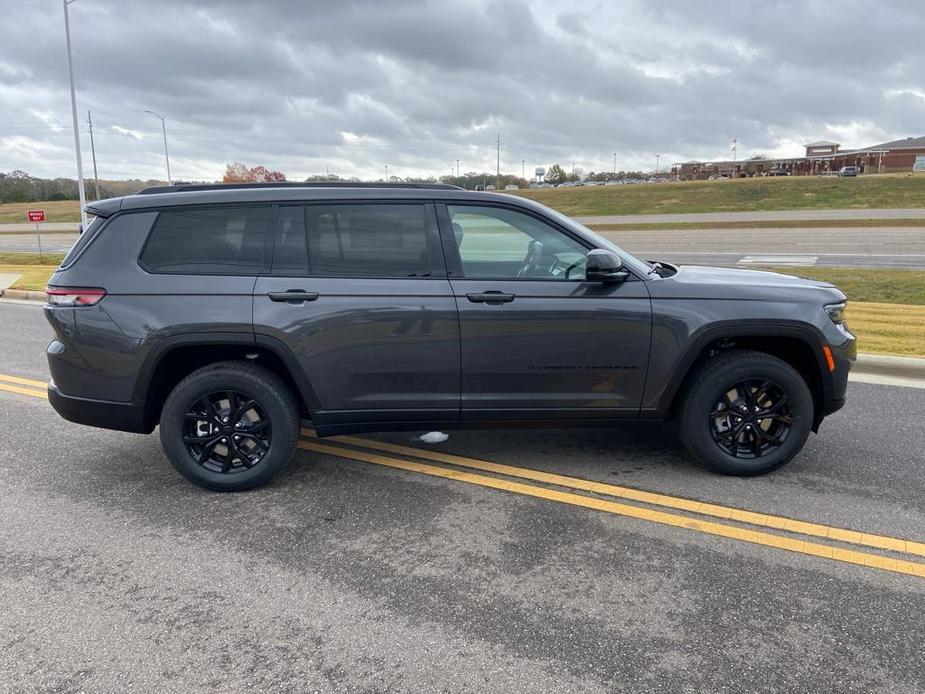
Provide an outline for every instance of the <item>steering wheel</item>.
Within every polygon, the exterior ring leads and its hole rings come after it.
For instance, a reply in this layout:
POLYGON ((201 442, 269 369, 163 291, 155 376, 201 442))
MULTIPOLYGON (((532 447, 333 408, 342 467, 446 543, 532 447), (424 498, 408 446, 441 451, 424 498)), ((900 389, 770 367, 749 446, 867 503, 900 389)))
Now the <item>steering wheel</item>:
POLYGON ((537 264, 542 256, 543 243, 537 240, 530 240, 527 252, 521 266, 518 270, 516 277, 521 278, 526 277, 537 264))
POLYGON ((586 262, 587 258, 580 258, 580 259, 568 266, 565 270, 564 275, 565 279, 570 279, 570 275, 571 271, 581 264, 586 262))

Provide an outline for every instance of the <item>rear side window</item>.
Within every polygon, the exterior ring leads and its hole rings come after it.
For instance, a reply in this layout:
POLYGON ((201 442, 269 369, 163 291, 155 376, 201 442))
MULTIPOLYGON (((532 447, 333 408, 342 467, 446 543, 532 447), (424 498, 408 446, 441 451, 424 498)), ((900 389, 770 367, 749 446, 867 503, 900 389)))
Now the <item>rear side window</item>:
POLYGON ((74 244, 68 251, 61 262, 60 268, 66 268, 72 264, 80 254, 90 243, 98 233, 105 220, 99 217, 93 217, 86 229, 84 229, 74 244))
POLYGON ((271 211, 270 206, 254 207, 230 207, 194 208, 164 211, 159 214, 140 258, 143 268, 153 272, 190 274, 256 274, 261 270, 266 230, 271 211))
POLYGON ((358 277, 401 278, 430 276, 432 259, 428 241, 428 228, 425 204, 344 204, 310 205, 304 207, 304 217, 300 217, 295 208, 281 208, 274 252, 273 274, 293 274, 323 277, 358 277), (307 249, 304 241, 307 226, 307 249))

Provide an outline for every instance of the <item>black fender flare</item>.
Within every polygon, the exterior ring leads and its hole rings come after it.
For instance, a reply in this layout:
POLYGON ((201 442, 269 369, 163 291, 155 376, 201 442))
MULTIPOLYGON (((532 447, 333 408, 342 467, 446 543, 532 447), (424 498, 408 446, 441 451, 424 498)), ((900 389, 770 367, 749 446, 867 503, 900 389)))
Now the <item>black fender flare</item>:
POLYGON ((668 413, 679 391, 697 360, 707 346, 723 339, 766 337, 772 338, 777 337, 795 338, 805 343, 813 353, 822 387, 820 407, 824 411, 834 398, 834 389, 833 378, 827 367, 822 347, 827 343, 821 331, 813 325, 800 321, 770 321, 757 319, 747 320, 725 321, 708 325, 693 333, 684 346, 683 350, 672 371, 672 377, 660 397, 657 407, 658 412, 668 413))

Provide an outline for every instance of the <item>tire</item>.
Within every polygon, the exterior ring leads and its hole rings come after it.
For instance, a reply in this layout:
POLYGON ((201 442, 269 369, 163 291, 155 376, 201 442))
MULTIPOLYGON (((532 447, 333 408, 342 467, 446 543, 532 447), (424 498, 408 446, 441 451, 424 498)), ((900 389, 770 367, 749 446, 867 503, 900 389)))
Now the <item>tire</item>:
POLYGON ((814 416, 814 403, 812 395, 803 377, 791 366, 777 357, 758 351, 736 350, 721 354, 701 365, 688 382, 680 400, 679 435, 687 450, 705 467, 721 474, 741 476, 761 475, 777 469, 789 462, 802 448, 810 432, 814 416))
POLYGON ((160 418, 160 438, 165 453, 178 472, 195 484, 210 490, 227 492, 253 489, 266 484, 282 471, 291 459, 299 436, 301 411, 291 389, 275 374, 261 367, 244 362, 226 361, 209 365, 191 373, 176 385, 165 401, 160 418))

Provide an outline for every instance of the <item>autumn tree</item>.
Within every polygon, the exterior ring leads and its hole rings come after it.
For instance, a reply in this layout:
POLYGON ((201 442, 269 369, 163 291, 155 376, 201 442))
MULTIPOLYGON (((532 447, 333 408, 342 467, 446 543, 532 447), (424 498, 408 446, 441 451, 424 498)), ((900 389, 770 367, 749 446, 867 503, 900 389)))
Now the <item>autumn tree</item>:
POLYGON ((287 180, 284 173, 277 171, 272 171, 261 165, 253 167, 248 167, 244 162, 234 162, 227 165, 223 179, 223 183, 242 183, 265 182, 281 182, 287 180))

